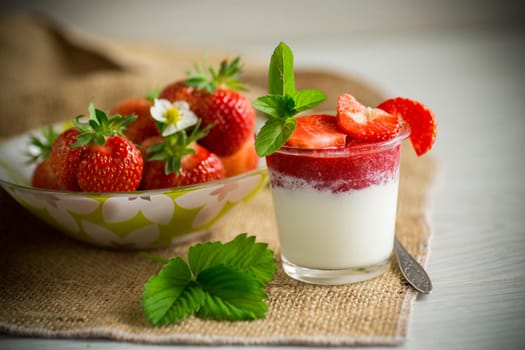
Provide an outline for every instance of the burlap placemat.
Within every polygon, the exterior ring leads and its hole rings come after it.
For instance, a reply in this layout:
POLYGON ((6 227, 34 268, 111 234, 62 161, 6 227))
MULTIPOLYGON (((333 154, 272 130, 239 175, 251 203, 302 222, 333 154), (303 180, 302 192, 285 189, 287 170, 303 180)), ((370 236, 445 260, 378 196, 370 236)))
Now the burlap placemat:
MULTIPOLYGON (((290 280, 280 268, 267 288, 269 309, 266 319, 246 322, 221 322, 189 318, 176 325, 152 328, 142 314, 140 298, 144 282, 160 269, 160 265, 144 258, 135 252, 100 249, 69 239, 32 217, 9 197, 5 191, 0 191, 0 331, 8 334, 75 338, 82 337, 98 337, 149 343, 226 344, 295 344, 311 345, 398 344, 406 340, 410 314, 416 295, 405 283, 394 263, 387 273, 371 281, 343 286, 314 286, 290 280)), ((43 18, 23 15, 3 18, 0 22, 0 71, 2 84, 11 88, 0 90, 0 139, 43 124, 66 119, 83 112, 89 101, 94 98, 103 109, 123 97, 142 94, 153 86, 159 86, 181 76, 195 58, 202 54, 134 43, 115 43, 87 37, 43 18)), ((402 158, 397 234, 410 251, 423 263, 428 259, 430 231, 425 217, 426 195, 434 170, 434 162, 428 157, 417 159, 406 146, 402 158)), ((247 232, 268 243, 278 256, 279 250, 269 190, 263 190, 248 203, 238 208, 208 239, 225 241, 242 232, 247 232)), ((297 84, 320 88, 330 95, 327 105, 333 105, 338 92, 351 92, 366 104, 376 104, 382 95, 365 83, 333 72, 298 70, 297 84)), ((246 77, 256 93, 265 87, 265 68, 248 63, 246 77)), ((191 243, 152 252, 166 258, 184 253, 191 243)))

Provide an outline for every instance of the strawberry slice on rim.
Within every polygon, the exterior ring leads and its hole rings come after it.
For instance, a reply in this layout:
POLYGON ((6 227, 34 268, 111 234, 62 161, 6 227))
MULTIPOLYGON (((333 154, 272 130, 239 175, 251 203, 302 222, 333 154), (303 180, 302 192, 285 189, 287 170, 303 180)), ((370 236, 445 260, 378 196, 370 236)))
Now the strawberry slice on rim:
POLYGON ((381 109, 368 107, 362 104, 349 94, 343 94, 338 97, 337 106, 337 121, 339 128, 354 139, 362 141, 381 141, 390 139, 394 137, 398 134, 400 127, 400 122, 398 116, 381 109))
POLYGON ((397 97, 386 100, 376 107, 403 119, 410 126, 411 132, 409 137, 414 150, 419 157, 431 149, 435 141, 436 137, 437 124, 433 113, 428 107, 417 101, 401 97, 397 97))
POLYGON ((284 146, 290 147, 316 149, 329 148, 340 148, 345 147, 346 143, 347 135, 341 132, 337 126, 337 121, 335 117, 327 114, 316 114, 308 116, 299 117, 295 120, 297 121, 295 130, 284 146))

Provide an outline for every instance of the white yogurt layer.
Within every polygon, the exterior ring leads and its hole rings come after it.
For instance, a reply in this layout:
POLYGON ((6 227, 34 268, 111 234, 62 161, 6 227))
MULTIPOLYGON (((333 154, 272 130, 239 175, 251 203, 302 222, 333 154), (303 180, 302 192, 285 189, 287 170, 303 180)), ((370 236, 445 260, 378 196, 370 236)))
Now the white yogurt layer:
POLYGON ((287 260, 296 265, 313 269, 344 269, 367 266, 379 263, 389 258, 392 254, 397 206, 398 178, 385 184, 372 185, 362 189, 339 193, 328 191, 322 191, 309 187, 286 189, 279 187, 272 188, 282 254, 287 260))

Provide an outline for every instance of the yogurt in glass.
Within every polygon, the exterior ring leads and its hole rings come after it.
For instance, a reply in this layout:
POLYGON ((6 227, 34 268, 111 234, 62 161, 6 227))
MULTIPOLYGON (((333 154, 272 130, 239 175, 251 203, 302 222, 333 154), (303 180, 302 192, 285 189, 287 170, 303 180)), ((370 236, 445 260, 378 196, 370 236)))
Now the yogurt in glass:
POLYGON ((357 282, 375 277, 385 272, 389 266, 393 248, 396 217, 401 143, 409 136, 409 126, 404 126, 396 137, 386 141, 365 143, 351 142, 343 148, 325 149, 293 148, 284 146, 274 153, 266 157, 276 215, 283 268, 290 277, 307 282, 319 284, 339 284, 357 282))

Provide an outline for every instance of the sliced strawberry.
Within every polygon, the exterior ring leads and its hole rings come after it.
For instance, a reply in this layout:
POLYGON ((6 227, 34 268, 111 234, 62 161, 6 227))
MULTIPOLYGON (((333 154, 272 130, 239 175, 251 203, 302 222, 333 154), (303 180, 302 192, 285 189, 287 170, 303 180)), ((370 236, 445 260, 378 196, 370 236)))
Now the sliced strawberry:
POLYGON ((347 135, 341 132, 337 127, 337 119, 333 116, 322 114, 313 115, 297 118, 297 124, 294 132, 285 144, 285 146, 291 147, 316 149, 327 148, 340 148, 345 146, 347 135))
POLYGON ((415 152, 419 156, 423 155, 431 149, 435 141, 437 126, 433 112, 428 107, 417 101, 416 101, 407 98, 397 97, 386 100, 377 107, 402 119, 407 122, 411 129, 410 140, 415 152))
POLYGON ((338 97, 337 106, 337 118, 338 126, 346 133, 353 138, 362 141, 379 141, 391 139, 399 132, 400 124, 399 119, 397 115, 390 114, 381 109, 366 107, 359 102, 352 96, 348 94, 343 94, 338 97))

